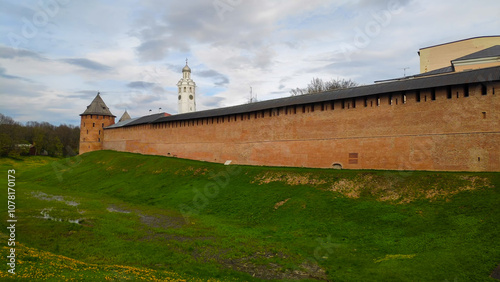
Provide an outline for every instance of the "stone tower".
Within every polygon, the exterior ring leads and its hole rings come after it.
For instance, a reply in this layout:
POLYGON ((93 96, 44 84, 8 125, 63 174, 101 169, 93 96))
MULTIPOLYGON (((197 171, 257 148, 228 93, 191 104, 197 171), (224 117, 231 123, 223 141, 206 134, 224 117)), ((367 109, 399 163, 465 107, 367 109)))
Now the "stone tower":
POLYGON ((183 77, 179 81, 177 85, 178 87, 178 112, 179 114, 196 111, 195 92, 196 83, 190 78, 191 73, 191 69, 189 67, 186 58, 186 64, 182 71, 183 77))
POLYGON ((103 139, 104 135, 103 128, 115 124, 115 116, 110 111, 98 93, 92 102, 82 114, 80 114, 81 118, 80 133, 80 140, 79 153, 81 154, 92 151, 103 149, 103 139))

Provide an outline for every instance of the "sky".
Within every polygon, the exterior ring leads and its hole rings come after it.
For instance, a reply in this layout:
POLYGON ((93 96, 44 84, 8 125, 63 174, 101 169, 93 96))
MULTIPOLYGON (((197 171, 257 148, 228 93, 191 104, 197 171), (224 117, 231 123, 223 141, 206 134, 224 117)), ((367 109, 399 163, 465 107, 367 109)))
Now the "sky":
POLYGON ((351 79, 361 84, 371 84, 375 81, 419 73, 419 48, 474 37, 500 34, 500 2, 496 0, 435 1, 431 0, 360 0, 356 1, 294 0, 191 0, 187 1, 161 0, 88 0, 84 1, 68 0, 0 0, 0 112, 20 122, 45 121, 57 125, 62 124, 79 125, 80 115, 91 102, 98 92, 117 119, 127 110, 133 118, 159 112, 177 113, 177 83, 182 77, 181 71, 187 60, 192 71, 191 78, 197 83, 196 94, 197 111, 248 103, 251 93, 259 101, 289 96, 291 89, 305 86, 314 78, 329 79, 351 79))

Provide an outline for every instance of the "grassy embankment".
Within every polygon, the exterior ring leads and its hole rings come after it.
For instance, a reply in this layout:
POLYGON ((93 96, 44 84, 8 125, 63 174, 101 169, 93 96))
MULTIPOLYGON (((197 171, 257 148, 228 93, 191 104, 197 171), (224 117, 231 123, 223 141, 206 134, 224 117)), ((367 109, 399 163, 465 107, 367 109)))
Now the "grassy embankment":
MULTIPOLYGON (((16 169, 17 260, 16 277, 34 278, 103 280, 108 279, 209 280, 300 279, 346 281, 451 281, 489 280, 489 275, 500 262, 498 239, 500 232, 500 173, 391 172, 379 171, 340 171, 316 169, 228 166, 163 157, 101 151, 63 160, 32 158, 16 161, 0 158, 0 168, 5 177, 7 169, 16 169)), ((6 220, 0 222, 1 239, 7 242, 6 220)), ((12 277, 3 266, 0 277, 12 277)), ((6 204, 0 206, 0 214, 7 215, 6 204)), ((8 249, 4 246, 0 256, 6 258, 8 249)), ((6 191, 1 194, 7 199, 6 191)))

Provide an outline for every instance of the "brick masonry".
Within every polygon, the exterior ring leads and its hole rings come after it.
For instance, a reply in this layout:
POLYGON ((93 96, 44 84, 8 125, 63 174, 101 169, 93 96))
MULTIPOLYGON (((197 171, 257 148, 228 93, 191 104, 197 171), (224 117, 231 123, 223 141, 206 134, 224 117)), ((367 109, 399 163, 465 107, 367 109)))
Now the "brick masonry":
POLYGON ((81 118, 80 130, 81 128, 80 137, 80 142, 79 153, 81 154, 92 151, 99 150, 103 150, 103 140, 104 132, 103 128, 114 124, 114 117, 110 116, 96 115, 82 115, 81 118))
MULTIPOLYGON (((338 165, 348 169, 432 170, 449 171, 500 171, 500 117, 499 82, 491 82, 484 85, 470 84, 467 91, 464 86, 443 87, 416 91, 384 94, 337 101, 287 107, 227 116, 141 125, 104 130, 102 142, 86 143, 79 148, 81 153, 99 148, 111 150, 168 156, 221 163, 231 159, 233 164, 330 168, 338 165)), ((91 129, 94 136, 98 129, 91 129)), ((82 118, 82 124, 90 120, 82 118)))

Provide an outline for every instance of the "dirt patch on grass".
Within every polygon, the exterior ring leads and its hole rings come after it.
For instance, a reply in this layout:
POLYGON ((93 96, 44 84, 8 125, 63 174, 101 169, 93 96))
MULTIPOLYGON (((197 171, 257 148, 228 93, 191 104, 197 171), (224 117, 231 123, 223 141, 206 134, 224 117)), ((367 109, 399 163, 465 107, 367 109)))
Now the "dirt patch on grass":
POLYGON ((177 170, 174 174, 177 175, 205 175, 210 171, 206 168, 198 167, 200 168, 191 167, 191 166, 184 169, 177 170))
MULTIPOLYGON (((303 173, 297 172, 267 172, 256 175, 251 182, 260 185, 278 182, 291 186, 300 185, 316 186, 318 189, 327 190, 339 193, 350 198, 373 197, 380 201, 394 202, 400 204, 409 203, 421 199, 432 201, 445 199, 446 200, 461 192, 489 188, 493 187, 489 179, 490 178, 473 175, 467 175, 456 173, 434 173, 414 174, 418 172, 394 172, 361 172, 357 174, 345 176, 334 174, 330 176, 324 175, 320 176, 307 172, 303 173)), ((276 203, 275 208, 276 209, 285 204, 286 201, 276 203)))
POLYGON ((285 173, 277 172, 266 172, 255 177, 251 183, 256 183, 260 185, 269 183, 274 182, 283 182, 289 185, 315 185, 324 184, 328 182, 321 179, 317 179, 313 177, 311 173, 301 173, 283 172, 285 173))
POLYGON ((162 228, 166 229, 173 228, 180 228, 186 224, 186 223, 183 217, 172 216, 164 215, 154 215, 156 216, 148 215, 141 215, 140 213, 140 221, 144 224, 150 227, 155 228, 162 228))
POLYGON ((274 208, 275 210, 282 206, 283 205, 288 201, 291 199, 289 197, 288 199, 281 201, 275 204, 274 208))
POLYGON ((500 280, 500 265, 498 265, 498 266, 492 273, 490 277, 492 277, 492 278, 500 280))
POLYGON ((361 175, 351 179, 341 179, 334 182, 328 190, 336 192, 350 198, 358 198, 362 196, 369 196, 374 197, 380 201, 392 201, 402 204, 411 202, 420 199, 426 199, 430 201, 434 201, 440 199, 448 199, 452 196, 464 191, 471 191, 486 188, 491 188, 490 179, 476 176, 449 176, 446 178, 433 177, 431 175, 411 181, 405 181, 405 179, 392 176, 375 175, 367 174, 361 175))
POLYGON ((239 258, 217 260, 224 266, 234 270, 247 273, 256 278, 269 280, 273 280, 277 279, 282 280, 300 280, 304 279, 327 280, 328 278, 324 269, 314 263, 309 263, 309 262, 301 264, 299 268, 295 269, 287 269, 281 265, 275 262, 266 262, 266 261, 278 259, 287 259, 286 255, 282 253, 262 252, 258 252, 250 256, 239 258))

